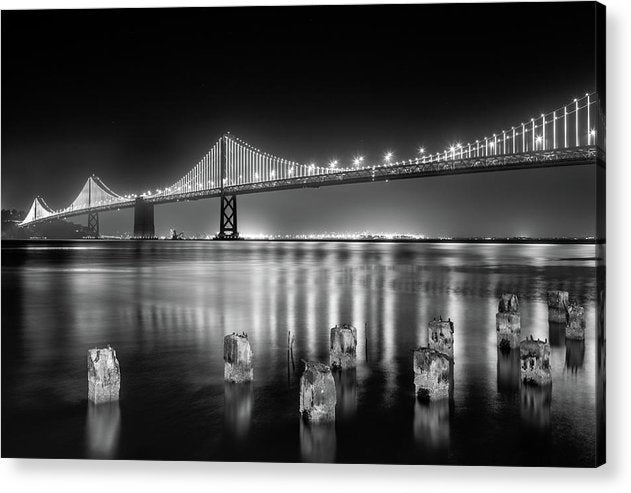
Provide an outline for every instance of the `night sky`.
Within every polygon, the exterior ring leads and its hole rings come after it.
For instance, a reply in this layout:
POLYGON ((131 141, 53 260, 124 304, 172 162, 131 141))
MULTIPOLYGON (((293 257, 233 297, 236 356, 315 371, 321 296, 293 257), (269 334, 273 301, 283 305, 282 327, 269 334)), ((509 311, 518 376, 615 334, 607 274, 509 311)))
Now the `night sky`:
MULTIPOLYGON (((169 185, 186 173, 226 130, 264 150, 296 161, 325 163, 334 158, 348 164, 357 153, 376 160, 390 149, 398 159, 415 157, 420 145, 431 153, 457 142, 473 141, 557 107, 595 89, 595 4, 587 3, 323 7, 169 9, 2 12, 2 208, 27 209, 38 193, 55 209, 69 205, 92 172, 121 195, 169 185)), ((594 167, 584 166, 406 180, 239 196, 239 228, 242 233, 289 233, 361 231, 416 233, 432 236, 589 236, 595 233, 594 167)), ((173 228, 191 234, 218 230, 219 202, 213 199, 156 207, 156 232, 161 235, 173 228)), ((101 233, 129 232, 133 229, 133 210, 101 214, 101 233)))

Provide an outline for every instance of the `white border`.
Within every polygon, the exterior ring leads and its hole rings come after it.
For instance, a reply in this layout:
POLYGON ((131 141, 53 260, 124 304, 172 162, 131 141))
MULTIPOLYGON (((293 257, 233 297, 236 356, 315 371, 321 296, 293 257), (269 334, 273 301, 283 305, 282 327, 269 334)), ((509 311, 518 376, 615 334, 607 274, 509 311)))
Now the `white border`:
MULTIPOLYGON (((631 2, 627 0, 604 0, 607 10, 608 117, 607 238, 608 283, 607 290, 607 358, 608 464, 596 470, 504 468, 494 467, 467 467, 339 465, 204 463, 1 459, 0 464, 0 485, 4 491, 75 492, 85 493, 134 491, 183 492, 194 490, 215 492, 248 490, 257 492, 352 491, 390 493, 394 491, 465 491, 469 493, 486 492, 490 488, 512 493, 522 492, 569 490, 573 493, 603 491, 628 491, 631 484, 631 441, 629 413, 631 403, 629 377, 631 373, 631 327, 628 309, 628 281, 631 277, 629 266, 631 210, 631 159, 622 160, 631 133, 630 118, 622 115, 631 115, 631 81, 629 64, 631 45, 631 2)), ((133 7, 170 6, 313 4, 309 1, 234 1, 114 0, 84 1, 52 0, 0 0, 1 9, 133 7)), ((329 0, 326 4, 357 3, 394 3, 365 0, 359 2, 329 0)))

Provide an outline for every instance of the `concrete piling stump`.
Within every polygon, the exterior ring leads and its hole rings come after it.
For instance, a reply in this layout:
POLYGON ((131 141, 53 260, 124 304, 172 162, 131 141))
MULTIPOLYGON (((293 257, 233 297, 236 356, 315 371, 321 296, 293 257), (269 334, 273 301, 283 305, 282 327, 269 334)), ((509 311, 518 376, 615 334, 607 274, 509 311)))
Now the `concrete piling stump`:
POLYGON ((550 354, 550 346, 547 340, 543 341, 539 339, 535 340, 532 338, 522 341, 520 345, 521 372, 521 379, 523 383, 538 385, 546 385, 551 383, 550 354))
POLYGON ((448 356, 443 353, 430 348, 425 348, 421 347, 414 351, 414 377, 415 392, 418 398, 422 400, 437 400, 449 398, 451 394, 452 361, 448 356))
POLYGON ((503 351, 519 348, 521 336, 520 321, 520 315, 512 313, 496 313, 497 346, 503 351))
POLYGON ((356 364, 357 330, 349 324, 341 324, 330 329, 330 366, 334 369, 342 369, 355 368, 356 364))
POLYGON ((548 316, 549 321, 557 323, 566 323, 567 310, 568 306, 568 298, 569 296, 567 291, 554 290, 547 292, 548 316))
POLYGON ((585 312, 584 307, 578 305, 578 304, 573 303, 568 306, 567 319, 567 324, 565 330, 566 339, 579 340, 585 340, 585 312))
POLYGON ((117 360, 116 351, 108 345, 107 348, 96 348, 88 350, 87 355, 88 383, 88 400, 98 404, 119 400, 120 384, 121 377, 119 361, 117 360))
POLYGON ((498 307, 498 313, 519 313, 519 305, 518 298, 515 294, 509 293, 502 293, 498 307))
POLYGON ((224 337, 224 381, 231 382, 239 383, 253 380, 253 355, 247 335, 232 333, 224 337))
POLYGON ((454 356, 454 351, 453 347, 454 343, 454 324, 451 320, 444 321, 440 317, 439 320, 430 321, 428 325, 428 336, 429 348, 446 355, 449 359, 453 360, 454 356))
POLYGON ((335 382, 329 366, 319 362, 304 362, 305 368, 300 380, 300 393, 299 410, 304 419, 311 422, 335 421, 336 391, 335 382))
POLYGON ((519 347, 521 336, 520 324, 519 305, 517 296, 509 293, 505 293, 501 296, 496 317, 497 346, 503 351, 508 351, 519 347))

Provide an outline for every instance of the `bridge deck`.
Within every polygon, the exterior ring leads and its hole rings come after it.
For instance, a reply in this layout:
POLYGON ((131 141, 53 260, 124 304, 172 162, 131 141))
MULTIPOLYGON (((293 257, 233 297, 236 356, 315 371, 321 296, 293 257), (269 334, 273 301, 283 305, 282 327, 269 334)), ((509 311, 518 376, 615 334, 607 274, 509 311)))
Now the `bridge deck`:
MULTIPOLYGON (((284 190, 370 182, 472 173, 585 165, 593 164, 605 167, 605 152, 597 146, 590 146, 546 151, 534 151, 522 153, 467 158, 423 163, 420 159, 411 162, 354 169, 331 173, 226 186, 222 189, 218 187, 193 192, 164 195, 146 196, 145 200, 156 205, 182 201, 198 200, 226 195, 237 195, 284 190)), ((32 221, 28 225, 56 219, 64 219, 93 212, 102 212, 134 207, 135 199, 87 208, 65 211, 32 221)))

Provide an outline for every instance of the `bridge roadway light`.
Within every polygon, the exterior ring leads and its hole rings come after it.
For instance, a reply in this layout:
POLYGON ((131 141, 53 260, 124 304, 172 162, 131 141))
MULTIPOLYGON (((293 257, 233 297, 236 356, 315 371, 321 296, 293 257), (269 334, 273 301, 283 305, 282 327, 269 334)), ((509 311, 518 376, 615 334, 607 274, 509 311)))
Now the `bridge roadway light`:
POLYGON ((335 168, 337 166, 338 162, 337 160, 333 160, 329 163, 329 167, 331 168, 335 168))

